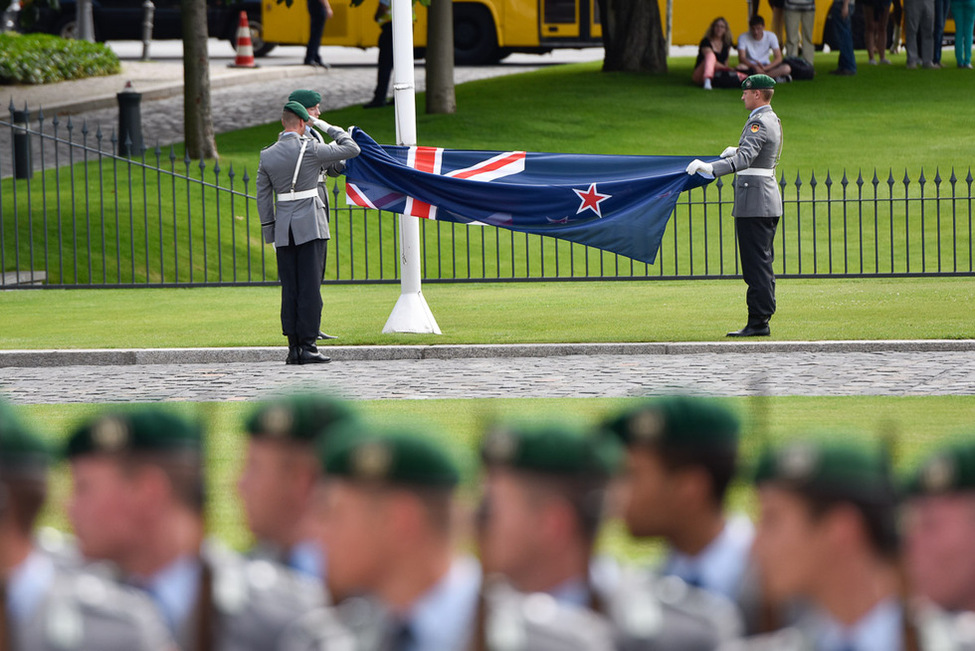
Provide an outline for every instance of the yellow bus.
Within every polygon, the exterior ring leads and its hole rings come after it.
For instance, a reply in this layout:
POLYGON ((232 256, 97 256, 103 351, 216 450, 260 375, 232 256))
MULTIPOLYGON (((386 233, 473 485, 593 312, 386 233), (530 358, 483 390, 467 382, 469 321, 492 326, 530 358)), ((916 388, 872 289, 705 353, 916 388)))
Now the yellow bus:
MULTIPOLYGON (((511 52, 546 52, 556 48, 576 48, 602 45, 598 0, 454 0, 455 62, 464 65, 496 62, 511 52)), ((727 20, 735 39, 746 31, 750 7, 749 0, 672 0, 672 45, 698 45, 713 18, 723 16, 727 20)), ((351 0, 329 0, 335 15, 327 21, 322 44, 365 48, 377 46, 379 29, 373 18, 379 0, 366 0, 358 7, 351 7, 351 0)), ((297 0, 289 7, 279 0, 262 0, 262 39, 269 44, 306 44, 309 27, 309 18, 304 2, 297 0)), ((817 4, 814 34, 817 44, 832 43, 827 18, 831 2, 820 0, 817 4)), ((417 2, 415 6, 414 43, 421 50, 426 44, 426 9, 417 2)), ((853 30, 856 47, 862 47, 862 22, 855 13, 853 30)), ((766 0, 760 0, 759 12, 765 17, 767 28, 771 26, 771 12, 766 0)), ((663 25, 666 20, 666 0, 658 0, 663 25)))

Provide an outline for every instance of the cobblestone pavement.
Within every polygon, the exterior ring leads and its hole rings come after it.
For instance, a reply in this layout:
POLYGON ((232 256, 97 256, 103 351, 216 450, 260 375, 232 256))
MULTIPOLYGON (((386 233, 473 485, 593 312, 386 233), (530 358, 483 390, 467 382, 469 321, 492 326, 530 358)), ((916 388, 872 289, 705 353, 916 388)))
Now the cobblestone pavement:
POLYGON ((747 395, 758 392, 776 396, 909 395, 975 395, 975 352, 933 352, 827 353, 798 352, 794 353, 652 355, 573 355, 539 358, 442 359, 333 362, 322 366, 291 367, 280 363, 189 364, 126 366, 77 366, 54 368, 0 368, 0 393, 17 403, 60 403, 174 400, 179 401, 226 401, 259 398, 291 387, 304 386, 327 389, 354 399, 413 399, 503 397, 540 398, 567 397, 619 397, 678 391, 728 396, 747 395))

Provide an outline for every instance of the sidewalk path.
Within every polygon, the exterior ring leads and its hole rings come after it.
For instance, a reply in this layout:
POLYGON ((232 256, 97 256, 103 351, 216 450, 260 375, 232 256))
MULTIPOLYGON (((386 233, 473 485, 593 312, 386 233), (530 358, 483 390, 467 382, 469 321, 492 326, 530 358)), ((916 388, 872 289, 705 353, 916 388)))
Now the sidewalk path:
POLYGON ((734 397, 759 393, 777 396, 914 395, 975 395, 975 350, 850 352, 815 352, 799 350, 794 352, 636 354, 565 354, 553 356, 366 359, 339 361, 337 348, 335 361, 327 365, 292 367, 277 361, 182 364, 133 364, 121 366, 0 367, 0 394, 17 403, 88 403, 142 401, 224 401, 260 398, 297 386, 325 389, 355 399, 373 399, 618 397, 682 391, 734 397))

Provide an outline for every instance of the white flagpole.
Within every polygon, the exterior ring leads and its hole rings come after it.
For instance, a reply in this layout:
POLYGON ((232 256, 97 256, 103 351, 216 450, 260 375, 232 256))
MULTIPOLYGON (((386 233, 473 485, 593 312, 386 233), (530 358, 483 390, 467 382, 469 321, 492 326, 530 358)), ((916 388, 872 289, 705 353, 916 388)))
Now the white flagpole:
MULTIPOLYGON (((383 329, 383 333, 442 333, 421 292, 419 219, 412 216, 400 215, 401 293, 383 329)), ((413 45, 412 0, 391 0, 394 66, 393 80, 397 144, 411 146, 417 145, 413 45)))

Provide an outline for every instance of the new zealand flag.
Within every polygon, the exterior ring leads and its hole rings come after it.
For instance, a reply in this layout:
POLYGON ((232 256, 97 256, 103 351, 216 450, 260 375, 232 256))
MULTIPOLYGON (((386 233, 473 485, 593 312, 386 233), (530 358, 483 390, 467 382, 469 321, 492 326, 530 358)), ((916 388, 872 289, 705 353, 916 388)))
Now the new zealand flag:
POLYGON ((361 155, 348 161, 345 172, 347 197, 349 204, 444 221, 485 225, 558 238, 609 251, 652 264, 680 192, 709 182, 700 175, 689 176, 684 169, 693 157, 595 155, 453 150, 432 147, 381 146, 362 130, 354 129, 352 136, 361 148, 361 155))

